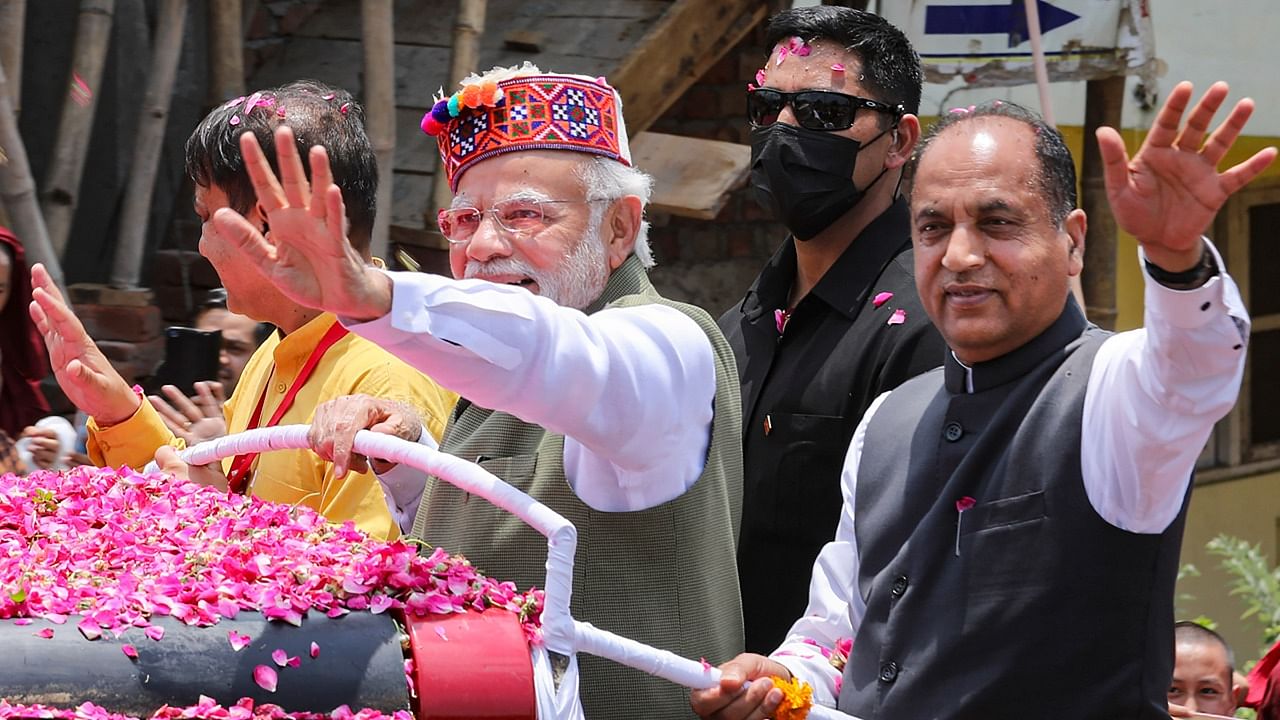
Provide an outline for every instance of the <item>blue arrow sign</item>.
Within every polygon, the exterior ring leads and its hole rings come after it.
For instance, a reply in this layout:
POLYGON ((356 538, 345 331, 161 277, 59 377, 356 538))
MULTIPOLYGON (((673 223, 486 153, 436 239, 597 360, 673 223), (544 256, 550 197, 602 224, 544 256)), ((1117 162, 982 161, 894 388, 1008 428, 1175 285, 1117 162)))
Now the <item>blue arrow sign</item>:
MULTIPOLYGON (((1009 48, 1019 45, 1029 37, 1024 0, 1011 0, 1006 4, 926 6, 924 31, 926 35, 960 35, 1009 34, 1009 48)), ((1051 4, 1044 0, 1036 0, 1042 33, 1047 33, 1080 18, 1080 16, 1051 4)))

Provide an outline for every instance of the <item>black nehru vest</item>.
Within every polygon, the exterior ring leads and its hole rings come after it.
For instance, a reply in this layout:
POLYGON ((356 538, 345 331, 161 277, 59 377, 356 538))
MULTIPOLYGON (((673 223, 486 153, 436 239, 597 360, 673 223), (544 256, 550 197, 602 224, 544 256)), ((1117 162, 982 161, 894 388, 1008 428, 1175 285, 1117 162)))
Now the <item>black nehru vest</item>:
POLYGON ((1173 663, 1173 591, 1186 506, 1162 534, 1135 534, 1116 528, 1097 514, 1085 493, 1080 462, 1083 404, 1094 355, 1109 334, 1089 325, 1072 300, 1062 316, 1040 336, 1010 354, 974 367, 969 389, 964 368, 950 356, 945 367, 911 380, 892 393, 877 411, 867 433, 857 476, 855 533, 860 566, 856 582, 867 606, 845 673, 839 707, 866 720, 949 718, 1168 718, 1165 699, 1173 663), (956 502, 972 497, 972 506, 960 513, 956 502))

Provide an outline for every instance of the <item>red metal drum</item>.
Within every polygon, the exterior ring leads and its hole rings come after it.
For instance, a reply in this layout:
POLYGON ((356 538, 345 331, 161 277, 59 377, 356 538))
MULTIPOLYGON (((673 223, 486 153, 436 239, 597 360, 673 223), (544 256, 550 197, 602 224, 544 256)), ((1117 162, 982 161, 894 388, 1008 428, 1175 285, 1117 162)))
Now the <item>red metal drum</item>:
POLYGON ((474 612, 406 618, 418 696, 415 700, 418 720, 536 720, 537 708, 529 647, 517 616, 507 610, 489 609, 482 613, 474 612))

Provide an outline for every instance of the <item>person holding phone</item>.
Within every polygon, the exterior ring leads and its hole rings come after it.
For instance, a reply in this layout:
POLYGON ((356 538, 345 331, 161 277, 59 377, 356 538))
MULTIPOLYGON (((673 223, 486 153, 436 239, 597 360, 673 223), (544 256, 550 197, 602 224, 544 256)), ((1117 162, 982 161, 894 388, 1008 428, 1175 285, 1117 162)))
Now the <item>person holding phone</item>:
POLYGON ((227 396, 233 393, 249 358, 275 329, 268 323, 261 322, 227 309, 225 288, 216 288, 209 291, 207 298, 197 311, 192 323, 194 328, 181 328, 201 335, 214 333, 218 334, 218 346, 208 359, 216 364, 216 370, 205 372, 197 377, 189 396, 183 387, 167 384, 158 387, 161 395, 149 394, 148 400, 161 416, 168 428, 189 446, 226 435, 226 428, 222 408, 227 396))
MULTIPOLYGON (((345 331, 334 315, 312 310, 288 299, 248 264, 241 262, 209 219, 222 207, 238 210, 263 231, 268 231, 240 154, 240 135, 252 132, 267 149, 269 162, 275 164, 275 149, 270 141, 277 127, 288 124, 303 151, 315 143, 329 147, 333 182, 342 190, 352 248, 368 263, 377 181, 376 162, 363 127, 363 111, 347 92, 305 80, 230 101, 208 114, 188 139, 186 168, 195 185, 195 210, 203 221, 200 252, 210 260, 227 290, 228 308, 279 328, 248 360, 237 387, 222 409, 230 433, 260 426, 309 423, 317 405, 334 397, 359 393, 390 399, 416 408, 431 436, 438 437, 457 397, 369 341, 345 331)), ((186 444, 166 427, 159 413, 117 374, 80 324, 43 267, 36 265, 31 272, 35 288, 31 312, 49 348, 58 381, 70 400, 90 414, 88 452, 96 464, 142 467, 155 455, 165 468, 189 472, 194 479, 272 501, 313 507, 335 523, 350 520, 374 537, 397 538, 400 532, 377 479, 367 470, 341 479, 332 464, 305 450, 238 456, 202 469, 182 466, 171 449, 186 444)))

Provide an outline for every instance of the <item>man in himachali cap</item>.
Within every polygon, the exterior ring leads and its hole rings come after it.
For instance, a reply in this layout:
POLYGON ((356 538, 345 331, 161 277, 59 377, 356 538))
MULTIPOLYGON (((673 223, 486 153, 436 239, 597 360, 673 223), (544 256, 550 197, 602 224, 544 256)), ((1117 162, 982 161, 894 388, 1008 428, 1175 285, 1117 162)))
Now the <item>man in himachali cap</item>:
MULTIPOLYGON (((648 280, 649 255, 643 213, 652 179, 632 167, 618 94, 604 79, 543 72, 527 64, 465 79, 459 92, 438 99, 422 127, 437 139, 454 199, 439 215, 454 277, 380 271, 344 249, 336 195, 326 186, 325 155, 314 147, 309 158, 318 187, 312 194, 290 143, 277 140, 283 186, 256 159, 256 141, 246 140, 244 151, 272 230, 268 239, 233 213, 219 213, 214 222, 237 241, 244 257, 294 301, 334 312, 352 332, 376 342, 462 397, 441 443, 444 451, 476 462, 571 520, 579 531, 571 608, 576 619, 682 655, 721 663, 742 648, 741 608, 734 555, 741 500, 740 411, 732 351, 707 312, 662 298, 648 280)), ((393 512, 410 535, 463 556, 495 577, 525 586, 546 587, 546 539, 514 517, 407 466, 376 466, 393 512)), ((581 703, 588 718, 688 717, 687 690, 586 654, 579 657, 581 703)), ((348 466, 355 429, 372 428, 418 441, 420 422, 392 403, 358 395, 319 408, 311 431, 314 449, 341 469, 348 466)))

